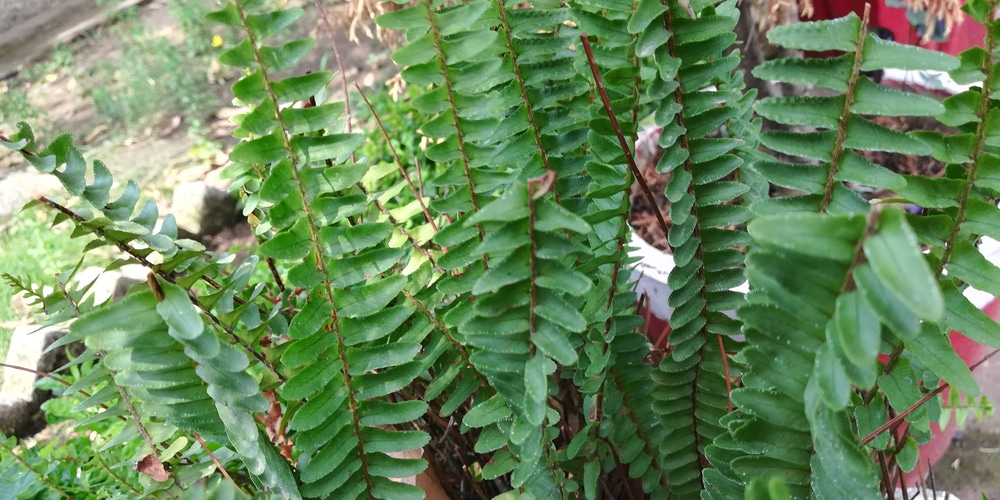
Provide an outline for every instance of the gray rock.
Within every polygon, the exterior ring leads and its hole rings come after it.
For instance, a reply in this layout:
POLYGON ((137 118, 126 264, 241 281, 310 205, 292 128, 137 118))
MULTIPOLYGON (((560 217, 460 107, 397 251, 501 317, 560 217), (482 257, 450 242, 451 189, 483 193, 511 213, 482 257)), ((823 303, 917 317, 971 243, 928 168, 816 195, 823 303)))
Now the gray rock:
POLYGON ((233 225, 240 220, 241 214, 237 207, 237 199, 227 191, 209 185, 203 181, 179 184, 174 189, 172 200, 172 212, 180 229, 198 237, 202 237, 217 234, 225 228, 233 225))
MULTIPOLYGON (((6 435, 21 438, 33 435, 47 425, 41 405, 51 397, 51 393, 34 387, 39 376, 32 372, 3 366, 3 381, 0 385, 0 431, 6 435)), ((13 333, 5 364, 18 367, 31 368, 41 372, 50 373, 68 363, 67 350, 73 357, 84 351, 83 344, 75 343, 46 353, 45 349, 67 333, 64 327, 48 327, 40 329, 36 325, 18 326, 13 333)), ((98 267, 87 268, 80 271, 75 278, 76 288, 93 283, 86 296, 93 296, 97 305, 110 299, 116 301, 121 300, 132 286, 145 281, 147 269, 140 265, 125 265, 115 271, 106 271, 98 267)))
POLYGON ((55 176, 26 171, 24 172, 14 172, 0 180, 0 217, 7 217, 17 212, 32 198, 57 192, 63 189, 61 184, 55 176))
MULTIPOLYGON (((34 385, 38 377, 35 373, 4 366, 4 378, 0 390, 0 431, 6 435, 21 438, 30 436, 44 428, 46 420, 40 406, 51 397, 51 392, 37 389, 34 385)), ((32 325, 17 328, 13 333, 5 364, 35 369, 41 372, 49 373, 59 368, 68 362, 67 349, 74 355, 81 353, 84 347, 77 343, 45 353, 46 348, 67 333, 64 329, 57 327, 38 328, 32 325)))
POLYGON ((144 282, 149 271, 144 266, 136 264, 130 264, 113 271, 105 271, 99 267, 91 267, 81 270, 75 277, 77 290, 88 284, 93 283, 84 298, 93 295, 95 304, 101 304, 111 298, 116 302, 125 296, 129 289, 137 283, 144 282))

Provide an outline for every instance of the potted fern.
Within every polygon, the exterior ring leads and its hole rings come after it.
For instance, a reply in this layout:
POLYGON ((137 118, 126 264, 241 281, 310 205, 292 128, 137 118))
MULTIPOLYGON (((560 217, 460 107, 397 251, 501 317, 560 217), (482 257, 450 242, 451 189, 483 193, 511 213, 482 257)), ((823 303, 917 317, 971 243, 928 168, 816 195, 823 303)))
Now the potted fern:
MULTIPOLYGON (((138 206, 139 188, 131 182, 113 199, 111 175, 99 161, 90 168, 66 135, 42 147, 26 124, 0 139, 39 169, 59 176, 72 200, 38 200, 77 227, 151 269, 150 280, 117 304, 96 308, 70 290, 45 299, 56 321, 79 315, 65 341, 83 340, 92 370, 67 391, 89 393, 79 406, 94 421, 119 418, 122 433, 94 446, 112 490, 172 498, 189 489, 291 498, 420 498, 426 491, 409 479, 431 469, 452 498, 695 498, 883 498, 908 485, 900 472, 916 467, 916 450, 942 412, 939 394, 946 386, 974 396, 979 388, 944 334, 953 328, 984 344, 1000 347, 1000 328, 960 294, 967 284, 997 294, 1000 275, 974 248, 979 235, 997 236, 993 200, 1000 185, 992 37, 959 59, 867 37, 865 17, 791 25, 770 32, 772 42, 794 49, 845 53, 828 61, 781 58, 756 68, 759 78, 825 87, 828 96, 760 99, 744 91, 735 44, 736 2, 430 2, 396 6, 376 21, 407 40, 392 56, 419 96, 413 102, 436 174, 414 184, 417 164, 368 162, 356 154, 363 142, 345 105, 324 98, 335 76, 325 71, 278 78, 316 44, 314 40, 274 41, 303 11, 269 9, 267 2, 239 0, 210 15, 210 20, 241 29, 247 36, 220 56, 220 63, 247 69, 232 91, 250 110, 239 118, 230 171, 261 244, 238 268, 178 235, 170 217, 159 219, 155 203, 138 206), (670 348, 651 357, 629 280, 628 195, 636 175, 632 149, 638 123, 648 116, 663 129, 658 170, 671 173, 668 239, 676 266, 670 273, 670 348), (980 86, 941 102, 880 87, 859 73, 888 67, 941 70, 980 86), (945 178, 902 177, 861 159, 855 149, 929 154, 950 165, 945 178), (866 120, 865 115, 933 115, 962 134, 895 133, 866 120), (899 197, 867 203, 847 187, 856 184, 891 190, 899 197), (762 132, 755 114, 807 130, 762 132), (896 206, 905 201, 927 207, 928 216, 909 216, 896 206), (771 184, 801 190, 801 196, 770 197, 771 184), (803 162, 780 162, 759 151, 760 144, 803 162), (730 290, 749 279, 748 295, 730 290)), ((997 1, 974 0, 964 9, 993 28, 997 1)))

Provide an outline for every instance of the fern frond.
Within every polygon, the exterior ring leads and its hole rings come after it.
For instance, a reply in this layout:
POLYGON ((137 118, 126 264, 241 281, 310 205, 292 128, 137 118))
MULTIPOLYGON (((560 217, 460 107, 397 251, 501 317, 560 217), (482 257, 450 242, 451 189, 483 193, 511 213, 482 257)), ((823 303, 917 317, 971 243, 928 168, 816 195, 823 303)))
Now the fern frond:
MULTIPOLYGON (((705 455, 706 446, 724 430, 718 422, 728 409, 728 384, 722 360, 726 355, 715 336, 739 333, 732 320, 721 313, 732 301, 729 290, 744 281, 739 259, 723 259, 742 243, 738 227, 749 219, 749 211, 728 202, 748 192, 749 187, 736 181, 706 183, 698 178, 707 174, 718 180, 737 170, 743 162, 734 154, 737 148, 754 149, 740 140, 710 136, 716 129, 753 130, 749 124, 739 124, 748 117, 740 94, 742 82, 732 77, 739 55, 724 55, 733 41, 732 34, 739 16, 732 1, 716 5, 691 3, 701 14, 694 20, 677 4, 665 9, 653 5, 641 6, 633 16, 632 27, 651 41, 643 50, 652 54, 659 83, 650 87, 663 100, 653 115, 657 125, 664 127, 659 144, 666 150, 656 170, 672 174, 665 193, 671 204, 670 216, 672 224, 667 236, 677 266, 670 274, 672 316, 670 342, 672 351, 654 374, 653 407, 668 432, 664 439, 671 444, 662 448, 666 480, 673 495, 694 495, 703 488, 703 471, 711 466, 705 455), (724 266, 706 267, 716 260, 730 262, 724 266), (655 30, 666 30, 668 34, 654 36, 655 30)), ((754 142, 753 133, 745 136, 754 142)))

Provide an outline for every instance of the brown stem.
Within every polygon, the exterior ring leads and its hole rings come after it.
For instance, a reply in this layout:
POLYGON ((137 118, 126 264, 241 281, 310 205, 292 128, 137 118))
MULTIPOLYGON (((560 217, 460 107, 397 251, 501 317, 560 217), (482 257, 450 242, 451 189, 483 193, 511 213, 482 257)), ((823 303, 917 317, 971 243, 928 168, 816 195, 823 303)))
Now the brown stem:
MULTIPOLYGON (((477 200, 474 182, 472 177, 470 159, 467 151, 463 132, 461 126, 452 83, 447 70, 446 57, 442 47, 442 39, 431 0, 423 0, 430 26, 431 34, 436 53, 440 63, 440 68, 444 83, 451 116, 456 133, 457 143, 460 154, 472 206, 474 212, 479 212, 479 205, 477 200)), ((476 224, 479 240, 482 241, 485 235, 481 224, 476 224)), ((483 259, 484 267, 488 269, 488 260, 485 255, 483 259)))
POLYGON ((279 292, 283 292, 286 288, 280 275, 276 267, 276 264, 274 259, 270 257, 266 257, 266 262, 271 273, 273 278, 275 279, 275 283, 279 290, 279 292))
POLYGON ((197 432, 193 432, 193 436, 202 448, 214 463, 216 467, 231 484, 239 491, 245 495, 249 496, 233 479, 225 468, 214 455, 201 437, 197 432))
POLYGON ((414 237, 407 231, 378 199, 377 197, 372 198, 370 193, 359 181, 356 185, 366 197, 371 198, 376 206, 382 214, 386 216, 389 222, 413 245, 415 249, 427 258, 438 273, 445 274, 445 270, 439 267, 434 256, 420 245, 414 237))
MULTIPOLYGON (((0 363, 0 367, 4 367, 27 372, 53 380, 67 387, 71 387, 72 384, 63 379, 42 371, 21 366, 3 363, 0 363)), ((90 397, 90 394, 83 390, 78 390, 85 397, 90 397)), ((100 405, 106 409, 108 408, 104 405, 100 405)))
POLYGON ((424 195, 424 187, 422 177, 421 168, 419 156, 414 156, 416 175, 417 173, 419 196, 421 199, 424 195))
POLYGON ((580 36, 593 77, 606 113, 610 120, 631 171, 651 206, 661 229, 665 235, 669 233, 669 228, 656 200, 638 168, 613 109, 594 57, 588 36, 582 33, 580 36))
POLYGON ((716 335, 718 342, 724 370, 724 377, 726 382, 727 396, 727 413, 733 413, 733 404, 731 400, 732 385, 728 362, 728 357, 723 344, 722 335, 716 335))
POLYGON ((894 498, 893 489, 891 485, 891 474, 889 470, 885 453, 881 450, 877 452, 878 463, 882 471, 881 483, 887 498, 894 498))
MULTIPOLYGON (((464 346, 451 335, 448 329, 439 319, 439 318, 414 296, 408 291, 404 289, 402 292, 405 297, 432 322, 436 329, 440 331, 445 338, 456 350, 466 366, 472 366, 469 356, 464 346)), ((488 382, 478 371, 473 370, 485 385, 489 386, 488 382)))
MULTIPOLYGON (((498 7, 501 31, 504 35, 505 42, 510 56, 515 79, 518 84, 521 100, 524 105, 528 120, 542 164, 544 171, 550 170, 548 159, 548 155, 542 141, 542 135, 535 119, 533 106, 528 96, 528 90, 521 72, 511 30, 507 20, 506 11, 503 0, 495 0, 498 7)), ((559 194, 553 186, 553 191, 555 195, 557 203, 559 202, 559 194)))
POLYGON ((413 184, 395 148, 392 144, 391 139, 375 109, 359 85, 355 82, 354 86, 357 89, 374 118, 379 129, 395 160, 400 172, 416 199, 426 219, 436 234, 439 230, 422 198, 421 193, 413 184))
MULTIPOLYGON (((905 475, 900 468, 898 476, 903 496, 903 500, 910 500, 909 494, 907 490, 907 484, 905 481, 905 475)), ((897 468, 898 466, 898 460, 897 462, 897 468)))
MULTIPOLYGON (((694 442, 695 450, 699 464, 698 483, 704 483, 703 471, 711 465, 702 450, 702 437, 700 429, 702 424, 695 410, 698 406, 698 397, 701 392, 699 381, 704 357, 703 353, 709 343, 705 342, 699 350, 698 360, 691 369, 695 374, 690 383, 691 427, 690 434, 694 442)), ((710 333, 708 329, 709 302, 706 293, 707 279, 705 266, 701 266, 697 273, 697 279, 703 284, 699 293, 704 302, 700 315, 707 321, 700 331, 700 335, 707 338, 710 333)), ((673 97, 675 103, 681 105, 682 110, 676 114, 676 124, 686 130, 686 119, 683 109, 683 88, 680 84, 679 78, 675 74, 674 79, 676 85, 673 97)), ((688 196, 694 198, 690 211, 690 216, 699 219, 698 204, 693 182, 688 185, 688 196)), ((672 18, 668 7, 662 16, 663 29, 668 32, 673 32, 672 18)), ((677 48, 676 37, 671 36, 667 42, 667 46, 670 57, 680 58, 677 48)), ((683 167, 689 174, 694 175, 695 165, 689 153, 683 163, 683 167)), ((698 243, 694 258, 701 262, 705 262, 705 248, 703 243, 698 243)), ((683 134, 679 137, 680 147, 690 153, 691 147, 687 134, 683 134)), ((701 227, 696 224, 692 237, 701 242, 701 227)), ((664 7, 668 5, 668 0, 660 0, 664 7)))
MULTIPOLYGON (((950 386, 947 382, 942 382, 942 384, 878 428, 862 439, 861 444, 866 445, 883 432, 890 429, 894 429, 900 425, 901 421, 907 416, 950 386)), ((970 367, 970 371, 974 370, 988 360, 998 353, 1000 349, 996 349, 981 360, 970 367)))
POLYGON ((82 315, 77 303, 73 299, 69 292, 66 290, 65 285, 61 280, 57 280, 57 285, 60 290, 63 294, 66 301, 72 308, 78 317, 82 315))
MULTIPOLYGON (((535 201, 535 190, 536 182, 530 179, 527 186, 528 194, 529 224, 528 233, 530 245, 529 258, 529 271, 530 275, 529 282, 529 334, 534 335, 537 331, 537 319, 535 311, 538 305, 537 291, 537 287, 536 283, 538 278, 537 259, 537 245, 534 230, 536 220, 535 201)), ((535 355, 535 348, 533 342, 529 344, 531 355, 535 355)), ((555 172, 548 171, 549 175, 555 172)))
POLYGON ((341 54, 335 39, 335 34, 326 11, 322 4, 321 0, 315 0, 315 4, 320 14, 327 32, 333 50, 341 81, 344 95, 345 111, 347 117, 346 132, 352 132, 352 114, 348 94, 349 88, 341 54))

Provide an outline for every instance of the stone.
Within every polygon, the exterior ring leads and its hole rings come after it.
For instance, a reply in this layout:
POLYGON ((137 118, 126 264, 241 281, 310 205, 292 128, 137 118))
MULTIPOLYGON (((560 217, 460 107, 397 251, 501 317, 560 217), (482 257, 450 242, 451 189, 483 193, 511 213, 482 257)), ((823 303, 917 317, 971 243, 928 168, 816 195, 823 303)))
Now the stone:
MULTIPOLYGON (((26 316, 30 314, 37 305, 35 296, 23 291, 11 295, 10 304, 12 310, 20 316, 26 316)), ((42 286, 41 293, 44 297, 52 294, 53 290, 51 286, 42 286)))
POLYGON ((202 237, 216 234, 239 221, 241 217, 236 198, 225 190, 210 186, 204 180, 176 185, 172 199, 172 212, 179 228, 198 237, 202 237))
POLYGON ((25 171, 12 173, 0 180, 0 217, 8 217, 18 212, 30 200, 37 197, 62 191, 63 187, 55 176, 25 171))
MULTIPOLYGON (((206 173, 203 180, 210 187, 228 192, 228 189, 232 183, 232 179, 228 179, 222 178, 222 174, 225 169, 223 168, 215 168, 206 173)), ((228 162, 228 156, 223 155, 226 159, 228 162)))
POLYGON ((30 300, 26 292, 22 291, 12 295, 10 299, 10 307, 17 315, 22 316, 29 314, 31 311, 30 300))
POLYGON ((101 304, 110 299, 116 302, 125 296, 129 289, 136 284, 146 281, 147 270, 144 266, 136 264, 129 264, 112 271, 105 271, 100 267, 91 267, 81 270, 75 277, 78 289, 88 284, 93 283, 85 297, 94 296, 94 304, 101 304))
MULTIPOLYGON (((49 374, 67 363, 66 348, 54 349, 46 354, 45 349, 68 332, 62 327, 40 327, 33 325, 19 327, 13 332, 8 353, 3 371, 3 381, 0 385, 0 431, 6 435, 21 438, 31 436, 44 428, 46 422, 40 406, 51 397, 51 392, 38 389, 34 385, 39 376, 32 372, 9 367, 16 366, 37 370, 49 374)), ((83 350, 83 346, 78 343, 67 346, 72 355, 79 355, 83 350)))

